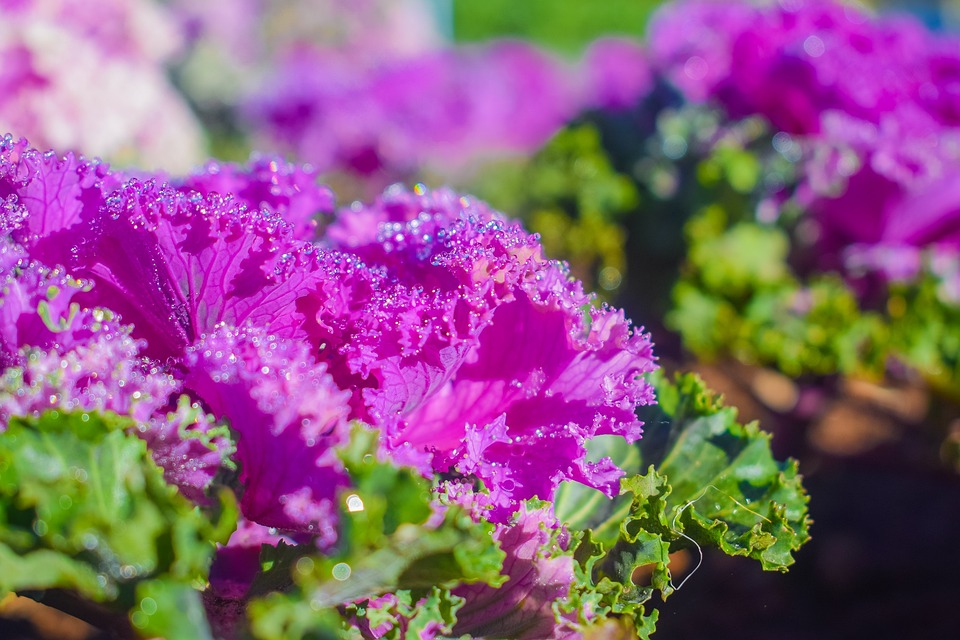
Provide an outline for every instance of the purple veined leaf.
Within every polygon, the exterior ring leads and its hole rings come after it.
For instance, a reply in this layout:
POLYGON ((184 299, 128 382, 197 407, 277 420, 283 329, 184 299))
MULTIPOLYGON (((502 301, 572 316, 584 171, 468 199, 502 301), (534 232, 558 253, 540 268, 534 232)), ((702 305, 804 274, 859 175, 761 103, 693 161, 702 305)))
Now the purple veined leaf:
POLYGON ((110 311, 82 307, 75 299, 89 289, 89 283, 78 281, 65 274, 63 268, 51 269, 29 258, 23 248, 6 239, 0 241, 0 352, 0 370, 6 367, 24 363, 24 348, 65 351, 90 341, 100 333, 119 330, 110 311))
POLYGON ((26 140, 13 141, 9 136, 0 141, 0 195, 5 201, 6 205, 0 215, 0 228, 29 250, 31 258, 40 260, 52 266, 61 265, 71 268, 82 243, 89 240, 87 225, 98 217, 105 194, 119 187, 124 178, 123 174, 109 171, 108 166, 96 160, 90 161, 68 154, 60 156, 53 152, 43 153, 29 146, 26 140))
POLYGON ((502 573, 510 578, 498 588, 483 584, 465 585, 455 588, 451 593, 465 598, 466 602, 457 614, 458 620, 454 630, 455 635, 468 634, 473 637, 548 638, 579 638, 570 622, 556 614, 553 606, 568 596, 574 580, 574 558, 567 555, 559 542, 562 538, 560 526, 549 507, 530 509, 524 503, 508 523, 498 524, 493 536, 506 554, 502 573))
POLYGON ((247 320, 279 330, 293 325, 293 291, 303 282, 303 275, 288 266, 300 255, 314 251, 311 245, 293 239, 293 232, 307 233, 315 209, 329 209, 332 203, 329 191, 315 184, 313 171, 269 161, 254 164, 248 170, 227 166, 215 171, 208 166, 206 183, 198 174, 191 179, 200 188, 238 187, 242 196, 182 192, 153 178, 124 180, 125 175, 108 171, 105 165, 38 152, 22 141, 5 140, 0 158, 0 195, 6 196, 1 225, 36 258, 52 265, 65 265, 70 273, 89 282, 94 288, 77 298, 85 305, 111 308, 134 326, 135 335, 148 341, 147 353, 161 360, 180 356, 185 346, 220 322, 241 323, 247 320), (260 201, 252 208, 243 198, 260 201), (268 197, 267 208, 256 208, 268 197))
POLYGON ((634 415, 635 406, 653 403, 653 392, 638 376, 655 368, 648 337, 631 334, 621 315, 598 313, 590 333, 583 334, 567 310, 539 307, 528 298, 521 297, 498 308, 489 327, 479 335, 479 344, 467 354, 466 362, 439 392, 406 417, 398 432, 402 440, 437 450, 435 459, 480 477, 500 500, 498 515, 502 517, 521 499, 537 496, 549 500, 560 480, 575 480, 614 495, 621 472, 607 459, 592 464, 586 460, 586 442, 595 435, 618 434, 632 441, 640 437, 640 423, 634 415), (500 423, 507 426, 499 440, 480 443, 475 438, 500 423))
POLYGON ((337 489, 347 483, 346 474, 333 450, 345 437, 349 392, 338 389, 323 365, 314 363, 308 346, 302 342, 282 339, 260 330, 223 327, 192 345, 187 354, 184 386, 209 409, 216 418, 227 422, 237 437, 236 459, 240 467, 240 481, 243 487, 240 505, 245 518, 264 526, 314 535, 322 547, 336 541, 337 489))
POLYGON ((312 281, 323 276, 320 271, 307 269, 314 246, 292 239, 292 227, 276 212, 250 209, 230 196, 185 194, 171 187, 132 179, 109 199, 88 249, 82 256, 80 273, 96 282, 89 301, 113 308, 135 327, 135 335, 148 340, 147 354, 161 360, 181 357, 186 346, 222 323, 234 325, 249 324, 288 334, 302 323, 295 304, 312 281))

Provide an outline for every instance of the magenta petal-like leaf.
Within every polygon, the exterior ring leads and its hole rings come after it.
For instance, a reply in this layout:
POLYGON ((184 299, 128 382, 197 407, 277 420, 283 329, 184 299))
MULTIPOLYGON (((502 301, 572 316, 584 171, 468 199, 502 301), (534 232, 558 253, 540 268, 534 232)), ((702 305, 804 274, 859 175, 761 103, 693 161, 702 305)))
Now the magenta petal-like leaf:
POLYGON ((433 454, 434 471, 457 470, 479 476, 496 495, 495 519, 508 517, 519 501, 533 496, 550 499, 559 481, 574 480, 614 493, 619 470, 608 461, 587 463, 585 442, 597 434, 619 434, 632 441, 640 437, 640 423, 633 414, 636 407, 653 401, 652 389, 640 376, 656 367, 649 336, 633 330, 620 311, 592 308, 592 301, 559 263, 543 260, 537 239, 478 202, 444 191, 411 193, 393 188, 374 207, 343 210, 330 230, 330 241, 383 271, 386 282, 373 288, 374 303, 362 319, 366 324, 348 354, 354 371, 377 381, 362 392, 371 420, 384 427, 390 447, 405 446, 433 454), (471 442, 480 433, 497 437, 483 445, 471 442))
POLYGON ((53 266, 61 265, 70 266, 71 260, 88 237, 86 225, 98 216, 105 192, 110 192, 121 184, 124 175, 116 172, 111 173, 107 166, 96 161, 88 161, 70 154, 61 157, 53 152, 43 153, 29 146, 26 140, 14 141, 8 137, 0 140, 0 197, 7 203, 0 214, 0 231, 11 234, 16 241, 30 249, 31 257, 53 266))
POLYGON ((454 594, 465 598, 466 602, 457 614, 458 621, 454 629, 455 635, 468 634, 473 637, 503 637, 527 639, 578 637, 563 618, 558 619, 553 607, 559 601, 568 596, 574 579, 574 560, 557 544, 559 525, 548 507, 531 510, 524 504, 508 524, 497 525, 494 537, 506 554, 502 573, 510 578, 499 589, 482 584, 460 586, 453 590, 454 594))
POLYGON ((95 302, 110 306, 135 327, 135 335, 148 340, 148 354, 159 359, 182 356, 183 348, 221 323, 236 325, 247 323, 282 331, 295 324, 291 318, 302 283, 309 274, 284 267, 295 255, 311 250, 310 245, 292 240, 292 229, 277 212, 250 209, 229 196, 186 194, 167 186, 132 180, 110 198, 95 240, 82 260, 84 273, 97 283, 92 295, 95 302))
POLYGON ((22 362, 22 350, 28 347, 46 350, 64 351, 89 341, 102 331, 118 329, 110 312, 83 307, 74 299, 90 288, 89 284, 77 281, 65 274, 62 268, 52 269, 29 259, 24 249, 6 240, 0 240, 0 365, 0 369, 22 362))
POLYGON ((337 388, 323 366, 314 363, 304 343, 281 339, 258 330, 238 330, 225 327, 202 339, 188 350, 185 385, 219 419, 225 420, 236 434, 240 481, 243 486, 241 508, 246 518, 264 526, 314 534, 326 545, 336 539, 336 491, 347 482, 345 473, 332 448, 344 439, 349 393, 337 388))

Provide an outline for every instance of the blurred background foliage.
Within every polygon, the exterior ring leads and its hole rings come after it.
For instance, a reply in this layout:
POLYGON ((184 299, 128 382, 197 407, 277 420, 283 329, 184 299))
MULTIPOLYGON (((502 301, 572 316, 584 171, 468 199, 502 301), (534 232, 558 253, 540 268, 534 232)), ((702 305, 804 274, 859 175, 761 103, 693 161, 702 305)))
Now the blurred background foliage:
POLYGON ((452 32, 457 41, 470 42, 502 37, 523 38, 568 54, 578 53, 599 36, 618 35, 641 37, 644 33, 647 20, 662 0, 606 0, 602 2, 585 2, 579 0, 433 0, 441 15, 447 14, 451 19, 452 32))
MULTIPOLYGON (((513 37, 524 38, 566 53, 574 53, 581 50, 597 37, 614 34, 639 37, 645 33, 647 19, 664 0, 607 0, 595 3, 576 0, 431 0, 442 25, 447 24, 449 33, 457 40, 467 42, 484 40, 499 37, 513 37)), ((885 11, 896 10, 909 12, 934 28, 956 29, 960 22, 960 3, 955 0, 868 0, 860 3, 885 11)))

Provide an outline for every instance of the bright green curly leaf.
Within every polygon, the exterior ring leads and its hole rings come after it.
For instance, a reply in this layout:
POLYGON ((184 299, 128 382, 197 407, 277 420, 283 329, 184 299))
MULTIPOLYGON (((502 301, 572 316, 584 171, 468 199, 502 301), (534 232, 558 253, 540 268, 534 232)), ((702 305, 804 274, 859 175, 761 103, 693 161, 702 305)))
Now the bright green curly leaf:
MULTIPOLYGON (((231 494, 223 494, 218 502, 215 523, 164 481, 162 470, 153 463, 142 440, 125 430, 133 426, 130 419, 109 413, 47 411, 37 417, 14 417, 0 435, 0 592, 55 589, 70 589, 80 596, 125 611, 137 603, 137 588, 158 581, 190 590, 205 579, 215 543, 225 541, 234 527, 238 511, 231 494)), ((174 614, 170 609, 157 613, 161 617, 174 614)))
POLYGON ((620 438, 604 438, 592 443, 591 456, 609 456, 628 473, 621 481, 620 495, 612 501, 595 490, 567 482, 559 489, 555 500, 557 516, 570 528, 579 581, 569 607, 587 607, 599 616, 611 615, 629 618, 639 637, 646 637, 655 628, 656 610, 650 610, 648 602, 657 590, 665 598, 676 590, 669 568, 670 555, 681 550, 714 548, 728 554, 753 557, 767 570, 785 570, 793 561, 793 554, 808 538, 807 499, 794 461, 780 462, 772 457, 768 436, 755 425, 739 425, 734 408, 728 408, 693 375, 682 375, 672 384, 659 374, 652 376, 660 404, 642 411, 646 435, 632 447, 620 438))

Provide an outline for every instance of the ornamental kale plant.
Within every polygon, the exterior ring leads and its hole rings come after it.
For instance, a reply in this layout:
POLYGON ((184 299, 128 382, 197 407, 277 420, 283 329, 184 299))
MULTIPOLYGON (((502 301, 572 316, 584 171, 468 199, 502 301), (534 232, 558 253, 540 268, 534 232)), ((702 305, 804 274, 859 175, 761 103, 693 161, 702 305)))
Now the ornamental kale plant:
POLYGON ((646 90, 649 79, 638 47, 626 40, 598 40, 576 67, 522 41, 501 41, 479 46, 450 46, 412 55, 376 60, 359 60, 331 47, 301 46, 284 55, 243 107, 244 117, 258 147, 289 153, 320 168, 324 172, 340 171, 376 184, 428 173, 461 180, 480 164, 494 159, 521 155, 537 148, 580 111, 589 107, 628 104, 646 90))
POLYGON ((758 139, 795 167, 775 180, 758 180, 753 209, 713 211, 691 226, 691 269, 677 291, 678 308, 672 320, 700 354, 730 343, 747 359, 776 364, 792 375, 841 371, 879 376, 890 356, 918 368, 934 385, 955 396, 958 382, 954 331, 940 320, 957 306, 956 198, 953 194, 959 162, 956 80, 960 50, 956 37, 933 34, 909 18, 878 18, 842 3, 822 1, 788 6, 736 3, 722 8, 711 2, 682 2, 664 9, 651 26, 651 65, 670 79, 686 99, 720 108, 729 120, 758 118, 764 134, 758 139), (725 245, 734 252, 746 251, 747 235, 777 238, 782 249, 766 253, 764 272, 780 274, 765 282, 741 276, 733 287, 711 285, 704 269, 705 257, 725 245), (699 332, 719 315, 739 318, 738 338, 699 332), (785 331, 784 318, 801 318, 785 331), (748 233, 744 229, 758 222, 764 227, 748 233))
POLYGON ((900 279, 916 270, 919 251, 932 246, 948 252, 953 245, 947 221, 953 210, 949 189, 957 163, 957 75, 960 63, 960 45, 954 36, 937 36, 910 19, 876 18, 840 2, 818 1, 791 6, 738 3, 723 7, 713 2, 698 1, 672 4, 651 26, 651 63, 674 83, 689 100, 719 104, 733 120, 760 114, 771 126, 777 148, 798 155, 803 169, 796 199, 815 221, 820 235, 816 244, 826 260, 854 262, 863 269, 869 261, 860 254, 888 255, 890 275, 900 279), (722 13, 723 28, 716 27, 722 13))
POLYGON ((611 39, 596 41, 575 64, 521 40, 504 40, 478 45, 460 45, 440 38, 441 25, 424 0, 367 0, 346 3, 339 0, 300 0, 276 5, 252 2, 236 3, 173 3, 193 34, 191 55, 176 71, 176 77, 214 131, 214 144, 229 152, 249 144, 258 149, 286 154, 311 164, 355 194, 368 200, 394 181, 419 181, 431 177, 459 183, 490 160, 523 156, 537 148, 584 107, 628 104, 646 90, 649 80, 640 46, 627 40, 611 39))
POLYGON ((314 170, 263 157, 242 166, 213 163, 186 177, 115 171, 96 161, 37 150, 7 135, 0 145, 0 276, 4 282, 0 299, 0 588, 76 611, 105 631, 127 636, 192 638, 411 637, 587 637, 613 633, 646 638, 656 625, 653 592, 673 593, 669 554, 706 547, 755 558, 766 569, 785 570, 808 535, 807 501, 794 463, 773 460, 766 435, 753 425, 743 426, 692 376, 669 382, 657 370, 649 335, 631 326, 622 311, 597 303, 560 263, 544 257, 538 238, 480 201, 445 190, 393 187, 372 203, 334 211, 332 192, 317 184, 314 170))
POLYGON ((771 366, 791 377, 849 375, 872 380, 911 377, 914 370, 944 396, 958 398, 957 273, 955 173, 960 165, 956 113, 956 73, 960 44, 955 36, 933 33, 912 19, 876 15, 846 3, 823 0, 802 3, 689 1, 664 4, 649 24, 646 60, 635 65, 653 76, 637 103, 583 113, 523 166, 509 168, 514 180, 487 179, 476 189, 496 205, 521 215, 542 236, 547 249, 570 260, 574 271, 641 320, 665 344, 677 331, 686 349, 702 360, 733 358, 752 365, 771 366))
POLYGON ((77 150, 144 167, 185 170, 203 159, 205 145, 200 125, 188 107, 187 99, 172 86, 166 69, 184 48, 185 36, 172 11, 154 0, 18 0, 3 3, 3 22, 0 26, 0 53, 4 68, 0 81, 4 96, 0 102, 0 130, 27 136, 38 146, 77 150))

